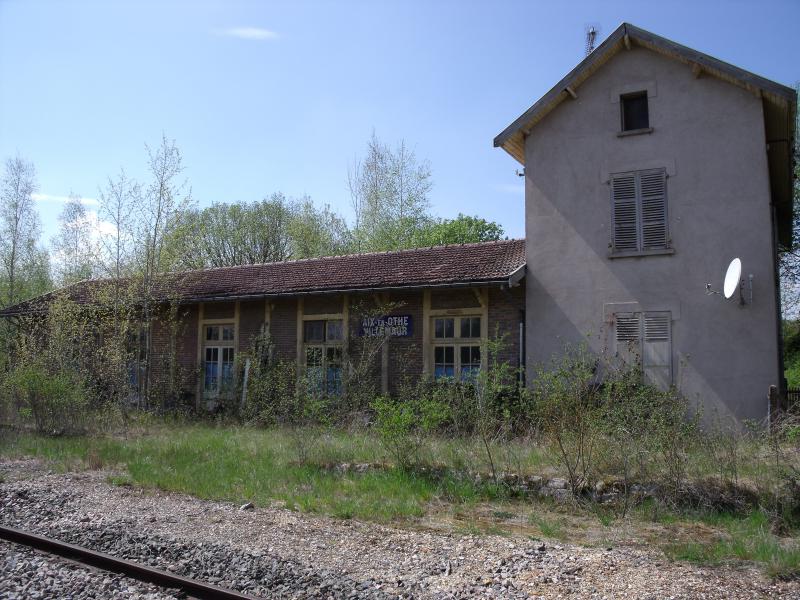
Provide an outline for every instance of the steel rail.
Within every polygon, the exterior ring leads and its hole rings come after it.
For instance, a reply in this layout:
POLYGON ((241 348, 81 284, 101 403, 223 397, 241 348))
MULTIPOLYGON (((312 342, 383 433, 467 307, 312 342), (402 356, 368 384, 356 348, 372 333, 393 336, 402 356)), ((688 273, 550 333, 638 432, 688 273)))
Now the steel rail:
POLYGON ((101 569, 107 571, 118 573, 135 579, 162 587, 182 590, 192 597, 204 600, 258 600, 255 596, 245 594, 193 579, 187 578, 104 553, 10 527, 0 526, 0 538, 101 569))

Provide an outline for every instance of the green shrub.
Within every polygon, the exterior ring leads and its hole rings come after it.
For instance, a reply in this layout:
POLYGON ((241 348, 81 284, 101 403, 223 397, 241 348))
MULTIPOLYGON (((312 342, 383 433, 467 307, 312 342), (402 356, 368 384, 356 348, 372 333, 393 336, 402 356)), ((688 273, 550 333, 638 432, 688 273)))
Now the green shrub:
POLYGON ((435 398, 427 397, 415 397, 397 400, 382 396, 374 400, 370 407, 375 411, 376 428, 382 443, 386 450, 401 469, 407 469, 418 462, 418 453, 426 435, 438 429, 450 416, 449 407, 435 398))
POLYGON ((5 399, 22 423, 32 421, 37 431, 41 433, 51 435, 74 434, 86 431, 88 422, 88 395, 84 384, 76 374, 65 370, 50 372, 37 362, 19 366, 5 376, 3 383, 5 399))
POLYGON ((572 493, 577 494, 591 484, 595 476, 595 450, 601 430, 600 419, 601 415, 598 380, 596 375, 598 359, 584 346, 566 348, 562 355, 554 357, 549 364, 539 369, 532 384, 538 415, 545 433, 555 445, 562 466, 566 472, 572 493))

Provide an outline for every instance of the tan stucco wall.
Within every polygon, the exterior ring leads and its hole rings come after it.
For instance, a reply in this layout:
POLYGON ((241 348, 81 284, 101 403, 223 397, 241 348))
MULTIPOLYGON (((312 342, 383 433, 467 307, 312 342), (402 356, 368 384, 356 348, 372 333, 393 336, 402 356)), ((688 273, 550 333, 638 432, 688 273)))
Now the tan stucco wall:
POLYGON ((695 80, 689 67, 641 48, 621 52, 577 89, 578 100, 567 100, 535 127, 526 141, 527 351, 529 369, 560 351, 566 342, 585 340, 598 352, 612 344, 605 321, 613 303, 634 302, 644 310, 670 310, 673 316, 673 378, 688 397, 703 404, 706 413, 758 419, 766 417, 768 386, 778 384, 778 356, 771 240, 771 209, 761 100, 740 89, 706 75, 695 80), (608 248, 611 237, 611 207, 607 173, 664 166, 667 170, 669 225, 674 255, 608 259, 608 248), (647 88, 652 134, 620 138, 619 93, 647 88), (706 281, 720 290, 726 266, 736 255, 742 259, 745 274, 754 274, 753 305, 744 307, 704 291, 706 281))

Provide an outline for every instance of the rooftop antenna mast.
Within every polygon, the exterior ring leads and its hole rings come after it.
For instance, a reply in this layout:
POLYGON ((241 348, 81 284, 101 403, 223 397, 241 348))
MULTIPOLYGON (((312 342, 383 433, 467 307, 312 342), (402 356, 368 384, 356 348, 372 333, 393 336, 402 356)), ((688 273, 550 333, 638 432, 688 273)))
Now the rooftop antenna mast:
POLYGON ((599 32, 599 27, 593 24, 587 26, 585 30, 586 37, 585 52, 585 56, 588 56, 595 48, 596 39, 599 32))

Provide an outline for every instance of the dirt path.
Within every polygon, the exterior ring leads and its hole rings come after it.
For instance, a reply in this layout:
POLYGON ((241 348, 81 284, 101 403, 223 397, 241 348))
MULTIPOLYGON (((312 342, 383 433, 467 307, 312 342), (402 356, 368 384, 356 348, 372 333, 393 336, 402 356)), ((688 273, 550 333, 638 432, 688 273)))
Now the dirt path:
POLYGON ((0 486, 0 520, 5 524, 80 539, 84 537, 111 546, 110 551, 126 552, 127 545, 146 546, 142 540, 154 536, 160 545, 151 559, 167 568, 194 573, 202 562, 204 573, 221 573, 214 583, 240 585, 275 597, 544 598, 800 598, 800 582, 776 582, 766 579, 756 567, 707 567, 670 562, 659 552, 630 547, 586 547, 531 539, 525 536, 463 535, 456 532, 410 529, 300 514, 277 507, 257 507, 251 511, 226 503, 206 501, 182 495, 108 484, 105 472, 52 474, 34 460, 0 462, 5 481, 0 486), (266 565, 278 565, 281 574, 258 572, 253 556, 266 565))

